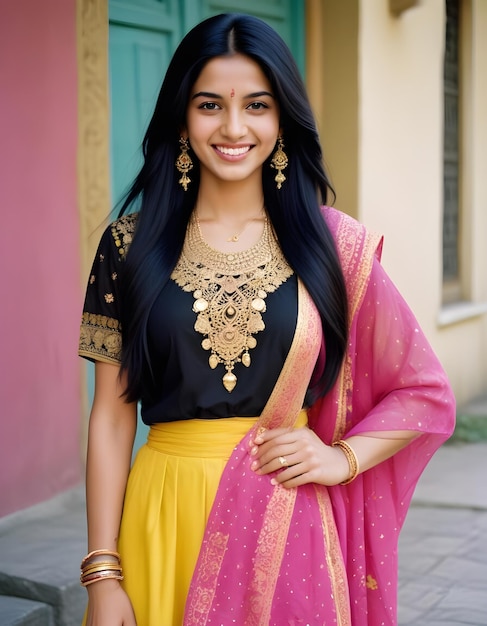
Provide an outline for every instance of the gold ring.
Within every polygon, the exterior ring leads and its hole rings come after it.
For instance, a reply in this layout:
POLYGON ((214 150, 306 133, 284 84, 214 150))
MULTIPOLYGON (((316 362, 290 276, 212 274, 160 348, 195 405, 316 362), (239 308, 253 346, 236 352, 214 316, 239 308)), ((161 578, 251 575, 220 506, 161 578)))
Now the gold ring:
POLYGON ((288 462, 286 458, 282 456, 281 455, 278 459, 282 467, 288 467, 288 462))

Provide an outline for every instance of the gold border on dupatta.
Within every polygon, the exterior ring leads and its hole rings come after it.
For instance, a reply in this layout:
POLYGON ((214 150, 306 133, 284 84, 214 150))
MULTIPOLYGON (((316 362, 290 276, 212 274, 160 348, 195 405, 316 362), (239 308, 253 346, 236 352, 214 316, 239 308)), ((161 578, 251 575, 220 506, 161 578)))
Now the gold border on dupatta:
POLYGON ((309 381, 313 372, 321 343, 322 335, 321 320, 313 302, 302 282, 298 278, 298 314, 294 336, 289 352, 276 384, 256 426, 258 428, 292 427, 295 423, 303 404, 309 381), (296 385, 301 383, 302 389, 297 390, 296 385), (300 376, 296 377, 295 372, 300 371, 300 376))
POLYGON ((253 576, 249 590, 250 599, 249 606, 252 613, 246 616, 246 626, 267 626, 270 622, 273 597, 280 570, 280 566, 286 546, 290 522, 294 508, 297 495, 297 488, 287 489, 281 486, 276 486, 267 506, 257 545, 258 547, 254 557, 253 576))
MULTIPOLYGON (((349 301, 349 330, 350 330, 355 316, 363 300, 367 287, 375 255, 382 238, 378 233, 368 233, 364 227, 346 215, 342 213, 337 230, 336 243, 346 282, 349 301)), ((346 431, 346 415, 352 408, 349 403, 349 397, 353 389, 352 368, 352 358, 348 348, 337 382, 338 393, 337 398, 337 417, 333 440, 341 439, 346 431)))
POLYGON ((325 552, 332 589, 336 612, 337 626, 350 626, 351 622, 350 605, 348 587, 347 574, 335 522, 331 503, 327 489, 319 485, 315 485, 315 491, 322 521, 324 538, 325 552))
MULTIPOLYGON (((293 341, 279 378, 256 426, 258 428, 293 427, 302 408, 309 380, 312 374, 321 344, 322 331, 320 317, 313 302, 302 283, 298 280, 298 316, 293 341), (296 371, 300 371, 300 376, 296 377, 296 371)), ((272 600, 277 581, 289 531, 289 526, 296 500, 297 490, 276 486, 266 510, 258 542, 258 548, 254 561, 254 575, 250 591, 253 615, 248 617, 246 622, 247 626, 263 626, 269 624, 272 607, 272 600)))

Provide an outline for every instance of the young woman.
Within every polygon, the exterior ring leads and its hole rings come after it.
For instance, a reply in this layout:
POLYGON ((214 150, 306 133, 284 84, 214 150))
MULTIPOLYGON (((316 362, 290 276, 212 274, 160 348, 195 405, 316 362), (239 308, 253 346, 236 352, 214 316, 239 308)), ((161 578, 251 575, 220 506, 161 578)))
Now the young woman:
POLYGON ((329 189, 315 124, 299 73, 285 44, 268 25, 248 15, 221 15, 199 24, 183 39, 170 64, 143 145, 144 163, 125 201, 121 215, 103 235, 87 289, 79 354, 96 361, 96 390, 90 421, 87 468, 88 554, 83 561, 81 580, 89 592, 87 624, 146 626, 332 624, 361 626, 396 623, 397 540, 415 484, 431 455, 453 430, 454 402, 445 374, 412 314, 379 264, 381 240, 350 218, 325 206, 329 189), (150 435, 130 469, 138 400, 150 435))

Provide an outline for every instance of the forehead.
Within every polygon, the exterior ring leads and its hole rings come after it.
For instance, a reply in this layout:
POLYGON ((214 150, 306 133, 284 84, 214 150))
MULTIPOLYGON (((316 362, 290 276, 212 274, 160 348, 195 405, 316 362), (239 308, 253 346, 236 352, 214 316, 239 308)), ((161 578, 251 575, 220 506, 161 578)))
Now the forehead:
POLYGON ((271 91, 271 85, 258 63, 252 59, 243 55, 237 54, 236 55, 216 57, 211 60, 204 66, 195 83, 192 90, 193 93, 202 90, 210 91, 209 86, 211 84, 211 91, 218 91, 216 92, 235 89, 238 96, 240 91, 250 92, 264 90, 271 91))

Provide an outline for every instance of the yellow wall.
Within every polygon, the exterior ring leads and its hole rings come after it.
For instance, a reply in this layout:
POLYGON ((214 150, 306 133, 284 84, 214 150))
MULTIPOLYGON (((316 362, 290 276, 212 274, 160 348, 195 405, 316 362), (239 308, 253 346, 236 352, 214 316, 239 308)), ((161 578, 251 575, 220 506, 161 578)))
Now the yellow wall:
POLYGON ((445 0, 423 0, 398 16, 391 14, 389 0, 324 0, 320 3, 308 0, 308 77, 311 98, 319 120, 326 157, 338 195, 337 206, 358 218, 370 228, 385 234, 383 264, 411 306, 449 373, 459 404, 487 391, 487 178, 484 173, 487 160, 487 83, 485 79, 485 61, 487 57, 487 2, 480 0, 462 0, 462 93, 462 176, 463 302, 446 307, 442 303, 443 107, 443 63, 445 28, 445 0), (309 73, 311 59, 314 75, 322 73, 318 82, 309 73), (318 46, 316 32, 321 31, 324 39, 318 46))
POLYGON ((358 217, 357 183, 358 179, 358 73, 358 0, 307 0, 306 6, 307 48, 307 87, 317 120, 323 147, 327 169, 337 195, 335 206, 352 216, 358 217))
POLYGON ((360 109, 359 172, 359 216, 368 226, 385 234, 384 264, 412 306, 430 336, 435 330, 436 313, 441 303, 441 246, 443 107, 443 68, 444 9, 442 0, 429 1, 396 17, 388 11, 388 2, 361 0, 359 35, 360 42, 359 75, 360 109))
POLYGON ((471 24, 471 39, 463 41, 463 49, 470 52, 467 64, 471 69, 470 85, 463 84, 464 118, 469 123, 462 125, 464 142, 464 171, 471 183, 463 186, 462 208, 466 216, 463 222, 464 251, 465 255, 464 302, 455 306, 443 307, 441 273, 443 182, 443 68, 445 13, 444 0, 429 0, 395 18, 387 10, 387 2, 361 1, 359 33, 360 51, 359 90, 361 95, 359 157, 359 216, 367 224, 384 232, 386 236, 384 264, 413 308, 449 373, 460 404, 487 389, 487 316, 474 314, 487 300, 487 260, 485 254, 487 180, 481 178, 480 171, 485 161, 487 122, 480 112, 487 110, 485 79, 481 76, 480 59, 487 59, 487 3, 480 1, 462 3, 465 33, 468 37, 467 23, 471 24))

